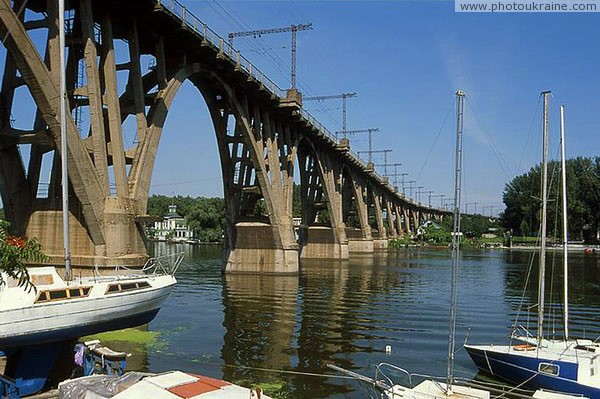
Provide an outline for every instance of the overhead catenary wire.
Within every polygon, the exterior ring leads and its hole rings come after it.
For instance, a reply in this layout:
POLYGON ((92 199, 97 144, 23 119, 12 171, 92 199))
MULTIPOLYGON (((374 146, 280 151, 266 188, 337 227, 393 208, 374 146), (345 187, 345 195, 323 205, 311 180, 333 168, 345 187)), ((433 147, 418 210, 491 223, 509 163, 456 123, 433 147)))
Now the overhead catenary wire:
POLYGON ((215 180, 219 180, 222 178, 218 176, 214 176, 216 177, 210 177, 201 179, 197 179, 184 181, 165 183, 153 184, 150 185, 151 188, 158 187, 166 186, 179 185, 183 185, 197 183, 215 180))
POLYGON ((432 143, 421 167, 417 175, 416 180, 419 180, 423 171, 428 163, 430 157, 444 128, 449 116, 454 109, 455 104, 457 100, 454 99, 444 118, 441 126, 432 143))
POLYGON ((474 119, 478 124, 491 149, 493 154, 498 161, 501 169, 505 176, 508 181, 511 177, 510 169, 507 163, 502 156, 492 137, 488 132, 487 129, 479 117, 472 104, 472 100, 467 100, 467 104, 472 113, 474 119))
MULTIPOLYGON (((228 6, 226 2, 221 2, 216 0, 212 0, 212 2, 206 2, 216 13, 233 22, 234 26, 248 31, 250 28, 236 12, 228 6)), ((266 50, 267 48, 261 40, 252 40, 247 42, 256 49, 265 50, 264 55, 273 62, 273 65, 278 75, 287 80, 287 73, 286 68, 283 67, 284 62, 278 55, 266 50)))
MULTIPOLYGON (((247 40, 243 42, 263 56, 263 59, 269 60, 277 73, 277 77, 287 81, 289 77, 288 61, 284 61, 276 52, 268 51, 269 46, 266 46, 260 36, 253 40, 247 40)), ((212 10, 226 20, 230 21, 231 25, 242 30, 251 30, 251 28, 237 12, 233 10, 227 2, 223 2, 216 0, 207 0, 202 3, 207 4, 212 10)), ((311 44, 311 49, 315 49, 323 55, 315 59, 323 66, 328 67, 328 75, 332 81, 339 80, 339 75, 334 72, 336 68, 333 67, 331 62, 325 63, 324 61, 330 58, 326 56, 327 50, 323 54, 322 46, 319 46, 320 42, 311 39, 309 34, 307 37, 311 44)), ((294 8, 287 7, 287 11, 282 14, 282 20, 289 20, 293 18, 302 20, 306 20, 305 15, 294 8), (290 8, 293 12, 289 12, 290 8)), ((303 94, 307 96, 316 95, 316 91, 311 88, 303 78, 297 78, 297 82, 298 87, 303 94)), ((341 119, 337 114, 335 115, 328 110, 321 111, 326 118, 335 124, 335 130, 339 129, 342 125, 341 119)), ((188 2, 197 2, 193 0, 185 0, 188 2)), ((365 109, 361 103, 360 109, 365 109)), ((281 3, 287 6, 285 2, 281 3)), ((273 10, 277 9, 276 5, 273 10)))
POLYGON ((538 100, 535 111, 532 116, 532 117, 529 129, 523 149, 517 168, 514 172, 515 176, 519 174, 520 172, 525 155, 525 149, 527 148, 530 138, 532 134, 533 128, 536 121, 540 121, 538 117, 537 119, 537 115, 539 115, 539 108, 540 110, 542 95, 538 96, 538 100))
POLYGON ((247 30, 236 32, 232 32, 228 35, 230 46, 233 47, 233 41, 235 37, 247 37, 251 36, 255 38, 264 35, 291 32, 291 77, 290 81, 291 85, 291 89, 296 89, 297 87, 296 83, 297 81, 296 77, 297 73, 296 67, 297 63, 297 32, 307 30, 312 30, 312 23, 306 24, 293 24, 289 26, 276 28, 262 29, 247 30))

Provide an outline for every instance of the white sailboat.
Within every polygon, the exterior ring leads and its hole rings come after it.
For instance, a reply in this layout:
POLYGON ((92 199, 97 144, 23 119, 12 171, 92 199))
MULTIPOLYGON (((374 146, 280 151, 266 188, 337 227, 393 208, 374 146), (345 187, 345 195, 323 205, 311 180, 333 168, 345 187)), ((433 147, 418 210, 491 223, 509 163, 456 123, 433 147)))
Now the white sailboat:
POLYGON ((174 275, 182 259, 181 255, 173 258, 169 265, 166 257, 149 260, 145 266, 137 270, 118 268, 112 276, 100 276, 97 272, 91 277, 72 278, 69 241, 68 206, 68 170, 67 159, 65 63, 64 0, 58 0, 59 10, 59 25, 60 61, 62 192, 63 208, 63 225, 65 256, 65 277, 61 277, 55 267, 28 268, 35 291, 21 286, 16 281, 3 274, 6 284, 0 287, 0 353, 7 357, 5 375, 0 377, 0 389, 7 380, 22 395, 34 394, 41 389, 57 358, 59 342, 65 342, 89 334, 146 324, 154 318, 176 281, 174 275))
POLYGON ((544 130, 542 169, 542 217, 538 297, 538 320, 536 336, 527 332, 523 334, 513 332, 511 339, 520 343, 513 345, 464 345, 467 351, 478 368, 485 372, 511 382, 528 387, 549 389, 583 395, 592 398, 600 398, 600 344, 587 340, 570 339, 568 328, 568 267, 567 248, 566 165, 564 143, 564 107, 561 105, 561 146, 562 168, 563 245, 564 255, 564 339, 548 339, 543 336, 544 318, 544 296, 547 199, 547 164, 549 92, 544 92, 544 130))
POLYGON ((121 270, 129 274, 118 273, 112 276, 94 276, 78 278, 70 281, 62 278, 54 267, 41 267, 28 269, 36 290, 29 290, 18 285, 17 281, 5 277, 9 284, 0 288, 0 351, 7 353, 24 347, 56 341, 62 341, 100 332, 136 326, 148 323, 154 318, 176 281, 174 274, 183 257, 179 255, 171 266, 166 266, 163 259, 151 259, 144 268, 137 272, 121 270))

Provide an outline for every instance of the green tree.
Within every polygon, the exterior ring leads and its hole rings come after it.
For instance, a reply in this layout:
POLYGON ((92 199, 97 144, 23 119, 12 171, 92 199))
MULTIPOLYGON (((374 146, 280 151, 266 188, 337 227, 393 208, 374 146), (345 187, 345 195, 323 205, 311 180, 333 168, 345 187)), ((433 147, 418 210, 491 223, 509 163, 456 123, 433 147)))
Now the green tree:
POLYGON ((449 229, 445 226, 434 223, 430 223, 430 224, 421 228, 423 232, 423 241, 426 242, 436 244, 446 244, 451 242, 451 234, 449 229))
POLYGON ((197 198, 186 217, 186 220, 190 228, 196 232, 200 241, 205 242, 214 242, 221 241, 224 229, 225 221, 225 203, 223 199, 219 198, 197 198))
MULTIPOLYGON (((600 157, 590 158, 579 157, 567 161, 567 180, 568 226, 569 236, 573 239, 585 239, 589 241, 594 240, 598 231, 600 218, 600 157)), ((541 166, 538 165, 525 174, 516 177, 505 186, 503 197, 506 208, 502 216, 503 226, 507 229, 512 229, 515 234, 536 235, 540 224, 541 212, 541 166)), ((562 215, 560 164, 556 162, 550 162, 548 166, 549 181, 548 186, 548 232, 554 232, 561 231, 562 215)))
MULTIPOLYGON (((0 272, 3 272, 10 278, 17 280, 19 286, 27 287, 29 289, 34 288, 30 281, 29 274, 26 268, 26 263, 29 262, 43 263, 48 261, 48 257, 42 251, 42 247, 38 240, 34 238, 30 239, 26 238, 11 236, 8 233, 9 223, 0 219, 0 272)), ((0 286, 6 284, 3 275, 0 273, 0 286)))
POLYGON ((499 222, 495 219, 486 216, 480 215, 462 215, 461 220, 461 230, 467 238, 479 238, 485 233, 489 231, 493 228, 499 228, 500 226, 499 222))

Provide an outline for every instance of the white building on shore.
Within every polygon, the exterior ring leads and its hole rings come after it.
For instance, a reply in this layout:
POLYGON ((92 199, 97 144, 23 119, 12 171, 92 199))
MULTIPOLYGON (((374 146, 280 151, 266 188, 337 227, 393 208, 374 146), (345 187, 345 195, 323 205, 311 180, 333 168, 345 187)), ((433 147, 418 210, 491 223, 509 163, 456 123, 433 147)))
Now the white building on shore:
POLYGON ((185 242, 194 239, 194 232, 187 225, 184 217, 177 214, 177 209, 176 205, 169 205, 168 213, 164 216, 162 220, 154 223, 154 239, 161 241, 185 242))

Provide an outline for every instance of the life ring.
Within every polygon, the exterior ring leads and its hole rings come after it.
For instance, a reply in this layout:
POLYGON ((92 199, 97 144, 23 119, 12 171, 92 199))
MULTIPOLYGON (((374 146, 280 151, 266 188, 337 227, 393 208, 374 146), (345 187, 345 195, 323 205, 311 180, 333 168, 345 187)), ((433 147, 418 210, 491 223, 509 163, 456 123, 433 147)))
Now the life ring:
POLYGON ((512 348, 517 351, 526 351, 535 350, 536 348, 536 346, 528 344, 520 344, 518 345, 513 345, 512 348))

